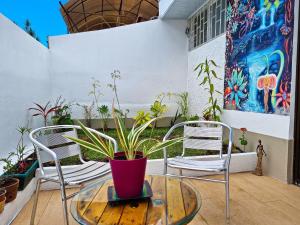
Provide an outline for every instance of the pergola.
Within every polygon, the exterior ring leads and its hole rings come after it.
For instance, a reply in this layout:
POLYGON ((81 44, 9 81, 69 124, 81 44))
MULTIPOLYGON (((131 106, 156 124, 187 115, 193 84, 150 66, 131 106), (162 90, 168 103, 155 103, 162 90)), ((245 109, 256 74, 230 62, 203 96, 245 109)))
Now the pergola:
POLYGON ((70 33, 98 30, 114 27, 130 24, 146 21, 158 17, 158 0, 69 0, 65 5, 60 2, 61 10, 62 15, 67 25, 68 29, 70 33))

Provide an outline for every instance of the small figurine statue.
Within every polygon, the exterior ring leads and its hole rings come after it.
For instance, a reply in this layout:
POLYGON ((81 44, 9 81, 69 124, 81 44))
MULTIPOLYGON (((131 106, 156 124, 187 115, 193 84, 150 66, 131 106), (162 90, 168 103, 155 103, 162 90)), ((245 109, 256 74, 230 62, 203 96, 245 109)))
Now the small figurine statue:
POLYGON ((266 157, 266 154, 263 148, 263 146, 261 140, 258 140, 259 145, 258 143, 256 150, 258 159, 256 168, 254 172, 254 174, 258 176, 262 176, 263 175, 262 168, 262 161, 264 154, 266 157))

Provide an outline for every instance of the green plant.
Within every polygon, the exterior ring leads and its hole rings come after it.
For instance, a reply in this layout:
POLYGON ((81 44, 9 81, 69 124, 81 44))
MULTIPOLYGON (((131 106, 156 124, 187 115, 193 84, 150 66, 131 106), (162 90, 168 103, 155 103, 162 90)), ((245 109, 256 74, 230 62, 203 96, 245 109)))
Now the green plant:
POLYGON ((107 105, 101 105, 101 106, 97 108, 98 114, 99 112, 101 119, 102 117, 103 125, 103 131, 107 129, 108 118, 110 117, 109 109, 107 105))
POLYGON ((24 155, 26 147, 26 145, 24 143, 24 136, 29 134, 31 132, 31 128, 28 128, 28 126, 24 126, 24 127, 21 126, 17 128, 18 133, 19 131, 20 136, 19 140, 17 144, 16 151, 16 155, 18 159, 18 162, 23 163, 25 163, 24 155))
POLYGON ((150 109, 152 113, 152 117, 155 118, 157 118, 163 115, 167 110, 167 106, 161 102, 157 100, 151 105, 150 109))
POLYGON ((17 169, 15 165, 12 160, 12 157, 16 155, 15 154, 14 152, 11 152, 9 153, 7 158, 0 158, 0 162, 3 162, 4 163, 3 168, 5 174, 12 174, 17 172, 17 169))
POLYGON ((201 81, 200 86, 202 86, 208 91, 209 95, 207 106, 203 111, 203 117, 207 120, 221 121, 220 120, 220 115, 222 112, 222 110, 215 95, 215 93, 222 95, 221 91, 216 90, 213 82, 213 78, 214 79, 222 80, 217 75, 215 71, 212 67, 218 67, 214 61, 206 59, 205 61, 197 65, 194 70, 195 71, 199 70, 197 77, 199 78, 203 76, 202 83, 201 81))
POLYGON ((241 132, 242 132, 242 136, 239 138, 240 142, 240 143, 243 147, 244 152, 245 152, 245 148, 248 143, 248 142, 245 135, 247 131, 247 129, 245 128, 240 128, 241 132))
POLYGON ((26 169, 28 165, 26 162, 24 157, 25 153, 26 146, 24 143, 24 136, 29 134, 31 130, 32 129, 27 127, 29 126, 23 126, 25 127, 19 126, 21 127, 16 128, 20 135, 16 148, 16 152, 10 152, 7 158, 1 158, 0 161, 4 162, 5 164, 3 167, 4 171, 9 174, 16 173, 23 173, 26 169), (19 163, 15 164, 13 163, 12 158, 12 157, 16 156, 17 158, 17 162, 19 163))
POLYGON ((56 106, 57 106, 57 110, 55 110, 54 114, 51 118, 54 125, 72 125, 73 123, 72 119, 71 118, 71 110, 72 104, 70 103, 65 103, 65 99, 61 99, 63 98, 60 96, 59 96, 56 101, 55 107, 56 106))
POLYGON ((31 21, 30 23, 29 19, 26 19, 25 21, 25 25, 24 29, 27 33, 38 41, 40 41, 39 37, 37 36, 35 32, 32 28, 31 25, 31 21))
POLYGON ((77 103, 76 105, 82 108, 83 109, 84 119, 88 127, 91 127, 91 122, 93 115, 94 102, 93 101, 91 105, 81 104, 77 103))
POLYGON ((180 110, 180 113, 182 117, 186 120, 188 120, 189 116, 188 94, 187 92, 183 92, 181 93, 175 94, 176 97, 178 97, 177 103, 180 110))
POLYGON ((194 115, 189 116, 188 120, 191 121, 197 121, 201 118, 196 114, 194 115))
MULTIPOLYGON (((147 113, 141 110, 142 111, 138 111, 136 116, 134 118, 136 126, 137 125, 142 125, 146 123, 151 120, 151 116, 149 112, 147 112, 147 113)), ((150 124, 149 126, 151 126, 150 124)))
POLYGON ((120 116, 126 120, 127 116, 129 112, 129 109, 125 109, 125 111, 122 110, 120 104, 116 80, 120 80, 121 78, 121 74, 119 70, 115 70, 111 73, 111 77, 113 82, 107 85, 110 89, 111 88, 114 94, 114 99, 115 101, 116 99, 118 108, 113 110, 116 111, 114 112, 120 115, 120 116))
POLYGON ((170 127, 174 126, 179 119, 182 118, 182 114, 180 112, 179 114, 179 109, 177 109, 175 115, 171 120, 170 123, 170 127))
MULTIPOLYGON (((118 140, 119 140, 121 149, 125 154, 127 160, 131 160, 135 159, 138 151, 142 151, 144 158, 151 154, 158 151, 162 150, 164 147, 168 147, 183 140, 181 137, 168 140, 164 142, 151 138, 140 139, 141 135, 150 124, 154 122, 157 118, 152 119, 146 123, 138 126, 135 123, 130 131, 126 129, 124 121, 120 116, 113 111, 113 117, 115 121, 118 140), (144 144, 151 141, 156 142, 150 147, 142 144, 144 144)), ((114 157, 114 150, 112 145, 110 141, 105 141, 92 133, 82 124, 79 122, 80 125, 85 135, 89 138, 90 142, 72 137, 66 137, 84 147, 93 151, 99 152, 101 154, 111 159, 115 158, 114 157)))

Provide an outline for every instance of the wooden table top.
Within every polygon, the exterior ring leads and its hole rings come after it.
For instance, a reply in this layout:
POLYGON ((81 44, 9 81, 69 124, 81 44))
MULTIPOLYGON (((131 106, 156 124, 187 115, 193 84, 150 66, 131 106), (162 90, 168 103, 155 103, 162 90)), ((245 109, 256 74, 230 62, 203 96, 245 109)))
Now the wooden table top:
POLYGON ((191 221, 201 207, 201 201, 200 197, 192 186, 186 182, 177 178, 151 175, 146 177, 151 186, 153 193, 153 197, 149 200, 140 201, 136 200, 120 204, 112 205, 107 202, 107 191, 108 187, 113 185, 112 180, 103 181, 90 185, 83 189, 72 199, 71 206, 71 214, 78 223, 84 225, 96 224, 100 225, 117 224, 127 225, 164 224, 186 224, 191 221))

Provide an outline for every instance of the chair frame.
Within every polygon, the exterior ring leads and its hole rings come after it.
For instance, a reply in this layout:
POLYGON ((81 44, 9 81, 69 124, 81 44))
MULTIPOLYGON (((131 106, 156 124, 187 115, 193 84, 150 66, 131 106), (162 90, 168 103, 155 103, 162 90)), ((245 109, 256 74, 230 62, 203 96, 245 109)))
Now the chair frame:
MULTIPOLYGON (((229 132, 229 140, 226 159, 225 162, 224 169, 220 170, 209 169, 191 169, 187 167, 176 168, 179 169, 179 175, 169 174, 168 171, 168 167, 167 148, 164 148, 164 174, 167 176, 192 179, 207 181, 209 182, 222 183, 225 185, 225 199, 226 203, 225 216, 227 221, 229 221, 230 217, 230 209, 229 200, 230 196, 229 191, 229 169, 231 156, 232 144, 232 137, 233 135, 232 128, 226 124, 220 122, 210 121, 186 121, 174 125, 167 133, 163 139, 163 141, 166 141, 176 128, 183 127, 187 125, 217 125, 222 127, 223 128, 227 128, 229 132), (182 170, 188 170, 208 172, 216 172, 214 173, 224 172, 224 179, 215 179, 200 177, 189 176, 185 176, 182 174, 182 170)), ((223 149, 220 149, 219 158, 223 160, 222 150, 223 149)), ((185 148, 183 148, 183 151, 181 156, 184 157, 185 152, 185 148)), ((199 151, 201 151, 200 148, 199 151)))
MULTIPOLYGON (((35 193, 33 207, 31 217, 30 225, 34 225, 34 223, 37 206, 41 184, 48 182, 54 182, 60 184, 61 197, 63 209, 64 220, 64 224, 67 225, 69 224, 67 205, 67 200, 75 196, 78 192, 72 194, 67 197, 65 188, 67 184, 64 180, 62 169, 60 163, 60 159, 58 159, 57 154, 53 151, 38 141, 33 137, 40 132, 48 130, 50 131, 58 129, 66 129, 81 130, 81 126, 71 125, 57 125, 55 126, 48 126, 35 129, 29 133, 29 138, 35 147, 35 151, 38 159, 41 172, 41 176, 37 178, 36 191, 35 193), (41 159, 40 152, 39 154, 40 148, 51 157, 52 161, 54 161, 56 170, 59 179, 52 179, 46 176, 45 175, 43 164, 44 163, 41 159)), ((111 137, 104 134, 91 128, 86 128, 91 132, 103 138, 112 142, 114 147, 114 152, 117 152, 118 148, 116 140, 111 137)), ((101 176, 81 182, 76 185, 80 185, 85 182, 91 181, 97 178, 102 177, 110 173, 110 169, 108 172, 101 174, 101 176)), ((82 156, 81 151, 79 151, 78 157, 82 163, 87 163, 82 156)))

